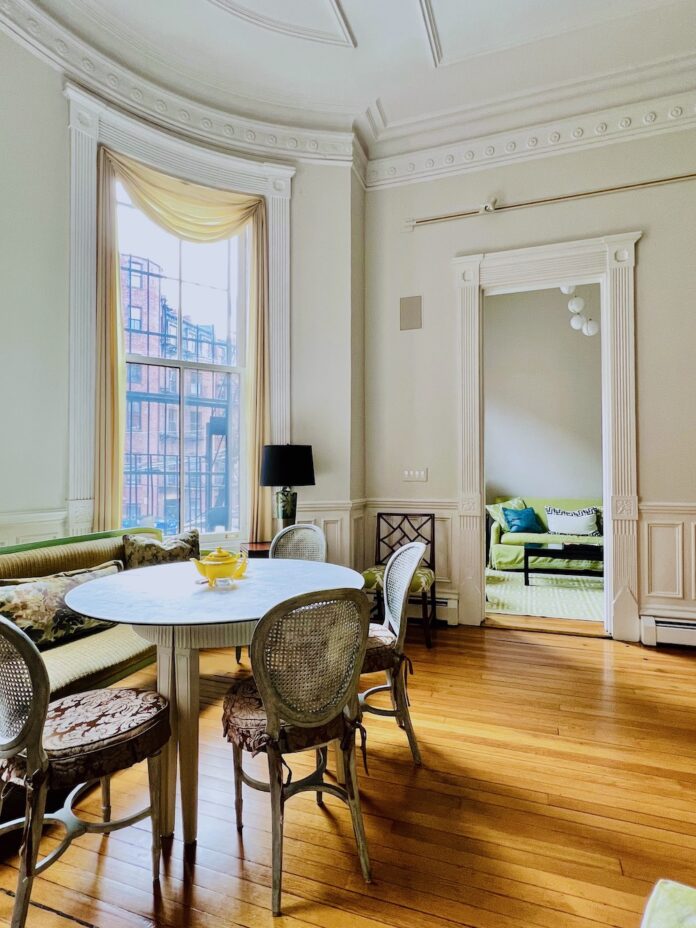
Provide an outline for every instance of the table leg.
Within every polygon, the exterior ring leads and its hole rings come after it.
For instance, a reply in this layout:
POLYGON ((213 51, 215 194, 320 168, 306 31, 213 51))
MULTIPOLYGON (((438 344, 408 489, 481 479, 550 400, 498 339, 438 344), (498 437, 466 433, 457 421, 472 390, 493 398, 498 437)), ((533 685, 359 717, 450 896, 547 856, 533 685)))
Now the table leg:
POLYGON ((175 824, 176 778, 177 770, 177 709, 174 649, 172 645, 157 644, 157 691, 170 701, 170 710, 171 738, 162 750, 161 759, 161 802, 160 817, 162 836, 173 836, 175 824))
POLYGON ((183 834, 185 844, 195 843, 197 834, 199 725, 199 649, 177 645, 175 654, 178 721, 179 765, 183 834))
POLYGON ((529 552, 525 550, 524 553, 524 585, 529 587, 529 552))

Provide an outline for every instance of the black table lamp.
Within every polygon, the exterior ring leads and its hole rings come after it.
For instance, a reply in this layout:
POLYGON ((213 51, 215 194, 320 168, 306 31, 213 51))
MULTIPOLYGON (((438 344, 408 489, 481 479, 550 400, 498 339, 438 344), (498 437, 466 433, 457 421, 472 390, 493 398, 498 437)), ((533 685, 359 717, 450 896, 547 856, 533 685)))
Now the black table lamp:
POLYGON ((295 486, 315 485, 312 449, 311 445, 284 445, 265 445, 263 449, 260 479, 260 486, 280 487, 275 494, 275 507, 274 528, 275 532, 296 522, 297 494, 291 488, 295 486))

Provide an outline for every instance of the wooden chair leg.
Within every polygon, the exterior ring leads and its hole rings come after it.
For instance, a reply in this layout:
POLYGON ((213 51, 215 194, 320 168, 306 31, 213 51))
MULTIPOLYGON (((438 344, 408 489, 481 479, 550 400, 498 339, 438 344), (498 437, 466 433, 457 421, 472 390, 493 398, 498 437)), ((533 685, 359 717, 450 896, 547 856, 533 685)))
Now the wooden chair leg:
POLYGON ((269 745, 267 749, 272 819, 272 912, 275 917, 281 914, 282 869, 283 849, 283 825, 284 813, 283 772, 280 753, 273 747, 269 745))
POLYGON ((161 753, 158 753, 148 758, 148 774, 150 798, 150 811, 152 834, 152 870, 153 882, 158 882, 160 873, 161 845, 161 834, 162 830, 161 811, 162 765, 161 753))
POLYGON ((428 597, 425 592, 421 594, 421 602, 422 620, 424 631, 426 647, 432 648, 432 641, 430 621, 430 614, 428 606, 428 597))
POLYGON ((25 807, 25 820, 20 857, 19 872, 14 906, 12 915, 11 928, 24 928, 27 916, 42 830, 47 791, 47 785, 45 781, 38 789, 28 789, 25 807))
POLYGON ((243 799, 242 760, 242 748, 234 744, 232 745, 233 753, 234 785, 235 787, 235 809, 237 830, 241 832, 243 827, 243 799))
MULTIPOLYGON (((322 748, 316 749, 316 759, 317 769, 320 769, 322 762, 323 762, 324 752, 327 749, 322 748)), ((319 807, 323 807, 324 803, 323 799, 323 795, 321 791, 316 791, 316 802, 319 807)))
POLYGON ((101 791, 102 815, 102 819, 104 823, 109 823, 111 820, 111 808, 110 785, 110 776, 105 776, 100 779, 101 791))
POLYGON ((430 623, 432 628, 433 638, 434 640, 437 629, 437 605, 436 584, 433 583, 430 590, 430 623))
POLYGON ((405 677, 408 669, 404 662, 398 672, 392 675, 393 681, 394 696, 397 707, 397 720, 399 724, 406 732, 414 762, 418 766, 422 765, 422 760, 411 719, 406 690, 405 677))
POLYGON ((355 737, 353 737, 349 747, 343 751, 345 768, 347 773, 345 787, 348 797, 348 801, 363 877, 367 883, 371 883, 371 869, 364 825, 361 810, 355 759, 355 737))
POLYGON ((242 657, 242 646, 236 646, 235 651, 236 657, 236 661, 238 664, 241 663, 242 657))

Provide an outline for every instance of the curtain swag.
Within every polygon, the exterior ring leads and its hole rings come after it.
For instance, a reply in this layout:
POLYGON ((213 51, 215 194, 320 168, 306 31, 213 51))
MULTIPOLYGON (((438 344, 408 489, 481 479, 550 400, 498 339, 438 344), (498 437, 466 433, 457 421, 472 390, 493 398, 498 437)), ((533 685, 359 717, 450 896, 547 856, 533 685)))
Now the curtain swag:
POLYGON ((121 525, 123 455, 125 428, 125 366, 120 304, 120 277, 115 192, 115 180, 121 182, 134 204, 159 226, 180 238, 191 242, 210 243, 231 238, 250 224, 252 229, 251 277, 247 353, 248 367, 247 405, 249 497, 249 536, 252 541, 270 539, 271 527, 270 489, 260 487, 258 479, 263 445, 270 442, 270 412, 268 310, 268 243, 265 199, 260 197, 207 187, 168 175, 101 146, 98 157, 97 332, 97 391, 94 530, 105 530, 121 525))

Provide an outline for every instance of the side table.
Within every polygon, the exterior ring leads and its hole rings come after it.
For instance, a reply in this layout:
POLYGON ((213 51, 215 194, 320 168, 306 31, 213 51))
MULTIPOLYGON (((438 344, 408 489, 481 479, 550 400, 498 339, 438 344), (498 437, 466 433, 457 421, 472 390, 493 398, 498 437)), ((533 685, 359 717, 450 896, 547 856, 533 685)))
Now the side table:
POLYGON ((250 559, 259 558, 268 558, 271 544, 269 540, 268 542, 254 542, 242 543, 240 546, 240 550, 247 554, 250 559))

